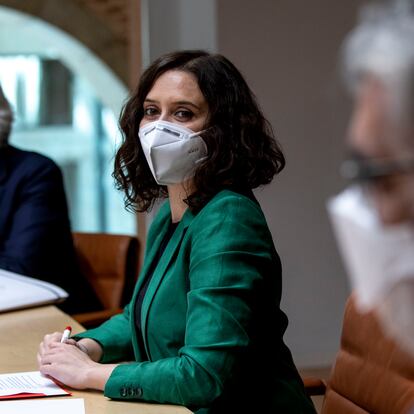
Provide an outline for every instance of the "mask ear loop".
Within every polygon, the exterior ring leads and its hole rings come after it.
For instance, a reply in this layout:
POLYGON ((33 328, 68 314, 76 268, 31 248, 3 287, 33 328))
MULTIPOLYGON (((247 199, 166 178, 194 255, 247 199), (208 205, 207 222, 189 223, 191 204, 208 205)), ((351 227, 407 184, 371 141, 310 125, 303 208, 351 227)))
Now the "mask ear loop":
POLYGON ((203 140, 204 141, 203 137, 201 135, 214 129, 216 127, 214 126, 210 126, 208 127, 201 130, 202 131, 195 132, 189 135, 189 138, 194 138, 192 137, 200 136, 203 140))
POLYGON ((206 143, 201 134, 203 134, 207 132, 214 127, 209 127, 207 128, 189 135, 189 139, 196 138, 200 138, 205 146, 207 155, 195 161, 194 164, 197 165, 203 162, 208 159, 208 152, 206 143))
POLYGON ((208 156, 204 156, 206 157, 203 157, 195 161, 194 164, 197 165, 203 162, 208 159, 208 156))
POLYGON ((197 132, 193 132, 193 133, 188 135, 189 140, 190 139, 198 137, 202 138, 201 134, 202 134, 209 130, 211 128, 209 127, 210 128, 204 129, 202 130, 197 132))

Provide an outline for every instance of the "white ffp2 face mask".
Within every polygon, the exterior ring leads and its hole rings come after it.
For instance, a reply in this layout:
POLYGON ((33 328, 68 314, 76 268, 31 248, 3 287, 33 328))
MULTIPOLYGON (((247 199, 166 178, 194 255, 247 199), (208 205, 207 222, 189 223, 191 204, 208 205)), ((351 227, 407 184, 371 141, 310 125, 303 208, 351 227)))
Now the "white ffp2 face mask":
POLYGON ((203 131, 196 133, 186 127, 165 121, 157 121, 144 125, 139 131, 139 136, 140 142, 150 169, 157 183, 163 185, 181 183, 193 176, 195 168, 200 161, 204 160, 207 154, 207 148, 203 139, 199 136, 203 131))
POLYGON ((375 310, 386 333, 395 338, 402 347, 414 355, 414 230, 413 223, 386 226, 382 224, 375 208, 360 187, 351 187, 329 201, 328 209, 340 250, 346 266, 356 297, 356 303, 362 311, 368 311, 375 310))

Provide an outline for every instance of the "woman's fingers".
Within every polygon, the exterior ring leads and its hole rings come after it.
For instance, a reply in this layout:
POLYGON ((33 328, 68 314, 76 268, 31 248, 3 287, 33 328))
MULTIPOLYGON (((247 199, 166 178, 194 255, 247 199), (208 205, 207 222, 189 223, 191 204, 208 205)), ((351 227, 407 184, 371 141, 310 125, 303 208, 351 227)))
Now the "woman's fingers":
POLYGON ((50 343, 56 342, 60 342, 63 334, 61 333, 63 332, 53 332, 55 333, 45 335, 43 342, 47 345, 50 343))
POLYGON ((45 336, 40 344, 37 356, 37 360, 40 372, 44 375, 51 377, 55 380, 68 386, 73 388, 82 389, 90 387, 98 389, 103 389, 107 379, 115 366, 103 367, 92 359, 89 355, 88 345, 94 350, 95 356, 98 360, 102 352, 100 345, 93 341, 83 341, 87 343, 79 343, 72 339, 69 339, 61 344, 62 332, 55 332, 45 336), (99 374, 92 376, 92 381, 87 374, 91 372, 99 372, 99 374))
POLYGON ((49 364, 39 365, 39 371, 44 375, 49 377, 54 380, 58 380, 57 379, 59 371, 59 367, 55 365, 49 364))
POLYGON ((41 354, 47 350, 50 346, 51 344, 56 343, 60 343, 60 341, 62 337, 62 333, 60 332, 53 332, 55 333, 45 335, 42 342, 40 343, 39 348, 39 353, 41 354))
POLYGON ((80 389, 87 388, 89 385, 86 379, 86 372, 90 369, 92 365, 98 365, 89 358, 88 355, 83 352, 74 345, 65 343, 55 342, 50 344, 48 350, 40 356, 39 369, 42 374, 48 375, 61 382, 71 387, 80 389))
MULTIPOLYGON (((36 357, 39 368, 42 363, 42 359, 44 355, 57 347, 59 350, 59 346, 64 345, 61 344, 62 332, 53 332, 55 333, 48 334, 44 336, 43 341, 39 345, 37 356, 36 357)), ((65 343, 76 347, 76 341, 72 339, 68 339, 65 343)))

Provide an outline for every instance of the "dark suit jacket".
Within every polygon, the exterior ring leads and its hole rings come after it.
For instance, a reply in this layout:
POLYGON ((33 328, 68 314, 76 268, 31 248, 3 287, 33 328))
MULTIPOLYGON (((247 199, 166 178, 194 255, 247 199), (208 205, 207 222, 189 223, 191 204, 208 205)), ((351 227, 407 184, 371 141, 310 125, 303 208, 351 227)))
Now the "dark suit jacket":
POLYGON ((60 307, 70 313, 99 309, 100 305, 91 287, 81 275, 78 268, 73 245, 61 172, 53 161, 39 154, 20 150, 10 146, 0 150, 0 268, 37 278, 59 285, 69 293, 69 297, 60 307))
POLYGON ((142 304, 141 319, 143 342, 137 340, 135 305, 137 294, 148 272, 169 226, 171 215, 168 201, 160 210, 149 231, 145 261, 132 301, 122 314, 114 317, 100 327, 78 336, 93 338, 101 344, 104 352, 102 362, 133 360, 137 362, 119 365, 112 373, 105 387, 105 396, 126 400, 136 399, 184 405, 203 413, 258 413, 309 414, 315 412, 293 363, 291 355, 282 338, 287 325, 287 318, 279 307, 281 292, 281 266, 266 221, 258 203, 245 196, 227 190, 219 193, 196 215, 187 210, 167 245, 150 281, 142 304))

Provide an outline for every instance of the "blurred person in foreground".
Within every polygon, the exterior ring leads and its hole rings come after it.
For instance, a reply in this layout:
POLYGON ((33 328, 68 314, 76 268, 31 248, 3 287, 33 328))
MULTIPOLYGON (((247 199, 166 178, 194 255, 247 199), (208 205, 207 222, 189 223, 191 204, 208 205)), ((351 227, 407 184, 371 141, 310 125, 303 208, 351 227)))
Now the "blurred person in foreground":
POLYGON ((329 207, 336 234, 355 290, 357 304, 362 311, 375 310, 385 333, 394 338, 401 348, 414 355, 414 0, 403 0, 381 4, 377 4, 365 9, 360 24, 349 34, 344 46, 345 75, 354 97, 354 108, 349 127, 348 142, 354 156, 343 165, 343 174, 356 183, 331 201, 329 207))
POLYGON ((69 295, 68 299, 58 306, 67 313, 75 313, 101 309, 101 306, 92 288, 79 271, 73 244, 61 172, 57 165, 50 159, 37 153, 19 150, 8 143, 13 121, 13 113, 0 85, 0 268, 5 270, 51 282, 65 289, 69 295))

